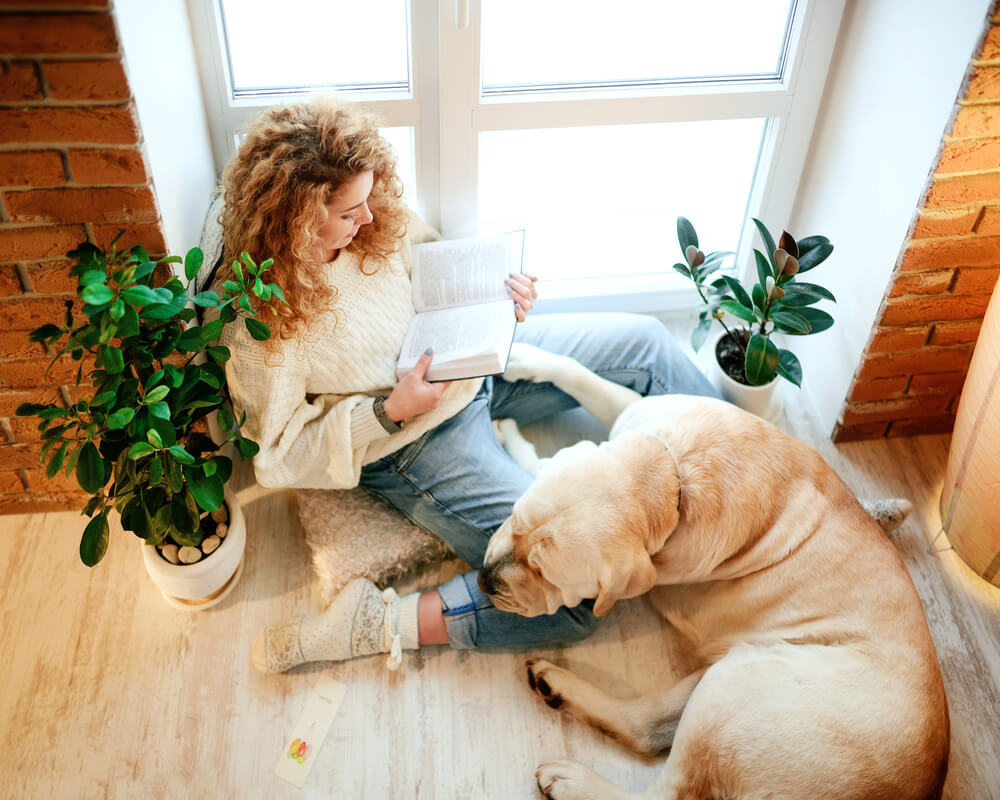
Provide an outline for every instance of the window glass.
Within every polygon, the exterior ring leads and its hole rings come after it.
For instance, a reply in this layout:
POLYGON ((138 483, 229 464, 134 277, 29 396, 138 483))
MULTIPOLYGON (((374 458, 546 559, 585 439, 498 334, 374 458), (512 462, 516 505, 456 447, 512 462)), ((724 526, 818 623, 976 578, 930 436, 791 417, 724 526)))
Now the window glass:
POLYGON ((733 79, 779 79, 794 0, 701 0, 694 2, 675 0, 554 0, 483 0, 482 30, 483 87, 486 92, 535 87, 576 87, 607 83, 637 83, 733 79))
POLYGON ((319 88, 407 90, 409 86, 406 0, 366 0, 362 2, 345 2, 341 0, 281 0, 277 4, 271 0, 221 0, 226 46, 233 89, 236 96, 305 90, 319 88))
POLYGON ((686 216, 694 223, 704 250, 736 250, 758 159, 766 119, 749 119, 581 128, 481 132, 480 136, 479 217, 482 234, 525 228, 525 269, 548 281, 665 273, 665 281, 684 280, 669 267, 681 259, 676 237, 676 216, 686 216))

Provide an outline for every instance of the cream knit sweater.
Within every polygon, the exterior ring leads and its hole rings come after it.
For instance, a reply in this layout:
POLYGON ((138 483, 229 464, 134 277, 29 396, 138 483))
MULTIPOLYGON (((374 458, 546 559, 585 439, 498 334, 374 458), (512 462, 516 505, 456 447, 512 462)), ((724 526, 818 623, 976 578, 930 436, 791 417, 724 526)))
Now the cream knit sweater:
POLYGON ((373 397, 389 393, 396 384, 395 368, 406 330, 413 315, 408 249, 373 276, 360 273, 358 257, 343 249, 335 260, 319 267, 325 278, 338 288, 335 309, 311 320, 300 338, 283 341, 277 354, 268 356, 263 344, 252 339, 242 322, 227 325, 220 340, 233 354, 226 364, 227 380, 237 414, 246 411, 244 434, 261 444, 253 463, 257 480, 262 486, 322 489, 345 489, 357 486, 362 466, 392 453, 462 410, 478 392, 482 378, 454 382, 445 392, 437 409, 406 421, 402 431, 390 435, 382 428, 372 409, 373 397))

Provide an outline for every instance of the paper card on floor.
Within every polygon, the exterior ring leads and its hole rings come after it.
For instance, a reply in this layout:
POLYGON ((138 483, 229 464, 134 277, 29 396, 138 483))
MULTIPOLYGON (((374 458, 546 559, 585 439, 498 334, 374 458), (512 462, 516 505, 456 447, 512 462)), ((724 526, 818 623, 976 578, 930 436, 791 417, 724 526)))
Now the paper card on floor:
POLYGON ((303 787, 348 688, 336 680, 323 680, 314 689, 307 701, 304 709, 274 769, 277 776, 299 788, 303 787))

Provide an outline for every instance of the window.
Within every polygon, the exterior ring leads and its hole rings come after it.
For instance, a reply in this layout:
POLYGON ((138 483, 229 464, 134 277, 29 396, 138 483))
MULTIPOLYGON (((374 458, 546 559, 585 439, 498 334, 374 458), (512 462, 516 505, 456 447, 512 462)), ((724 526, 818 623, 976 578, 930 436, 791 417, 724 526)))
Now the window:
POLYGON ((736 249, 732 270, 751 270, 752 215, 779 229, 790 214, 844 4, 843 0, 703 0, 698 4, 659 0, 621 0, 613 6, 594 0, 377 0, 352 4, 321 0, 283 0, 279 16, 261 0, 188 0, 198 46, 218 168, 228 159, 236 132, 262 108, 328 88, 341 92, 379 112, 400 155, 408 201, 449 237, 526 228, 525 267, 543 280, 541 310, 592 308, 658 311, 691 305, 694 289, 669 268, 678 258, 674 220, 680 214, 693 219, 706 249, 736 249))

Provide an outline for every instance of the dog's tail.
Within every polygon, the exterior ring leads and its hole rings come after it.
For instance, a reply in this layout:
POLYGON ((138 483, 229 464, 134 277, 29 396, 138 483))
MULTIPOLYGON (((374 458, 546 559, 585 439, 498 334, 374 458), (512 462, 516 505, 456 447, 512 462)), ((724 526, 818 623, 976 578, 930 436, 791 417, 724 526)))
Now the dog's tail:
POLYGON ((910 514, 913 508, 912 503, 906 499, 898 498, 884 498, 879 500, 869 501, 862 501, 862 505, 875 520, 883 530, 887 534, 898 528, 910 514))

